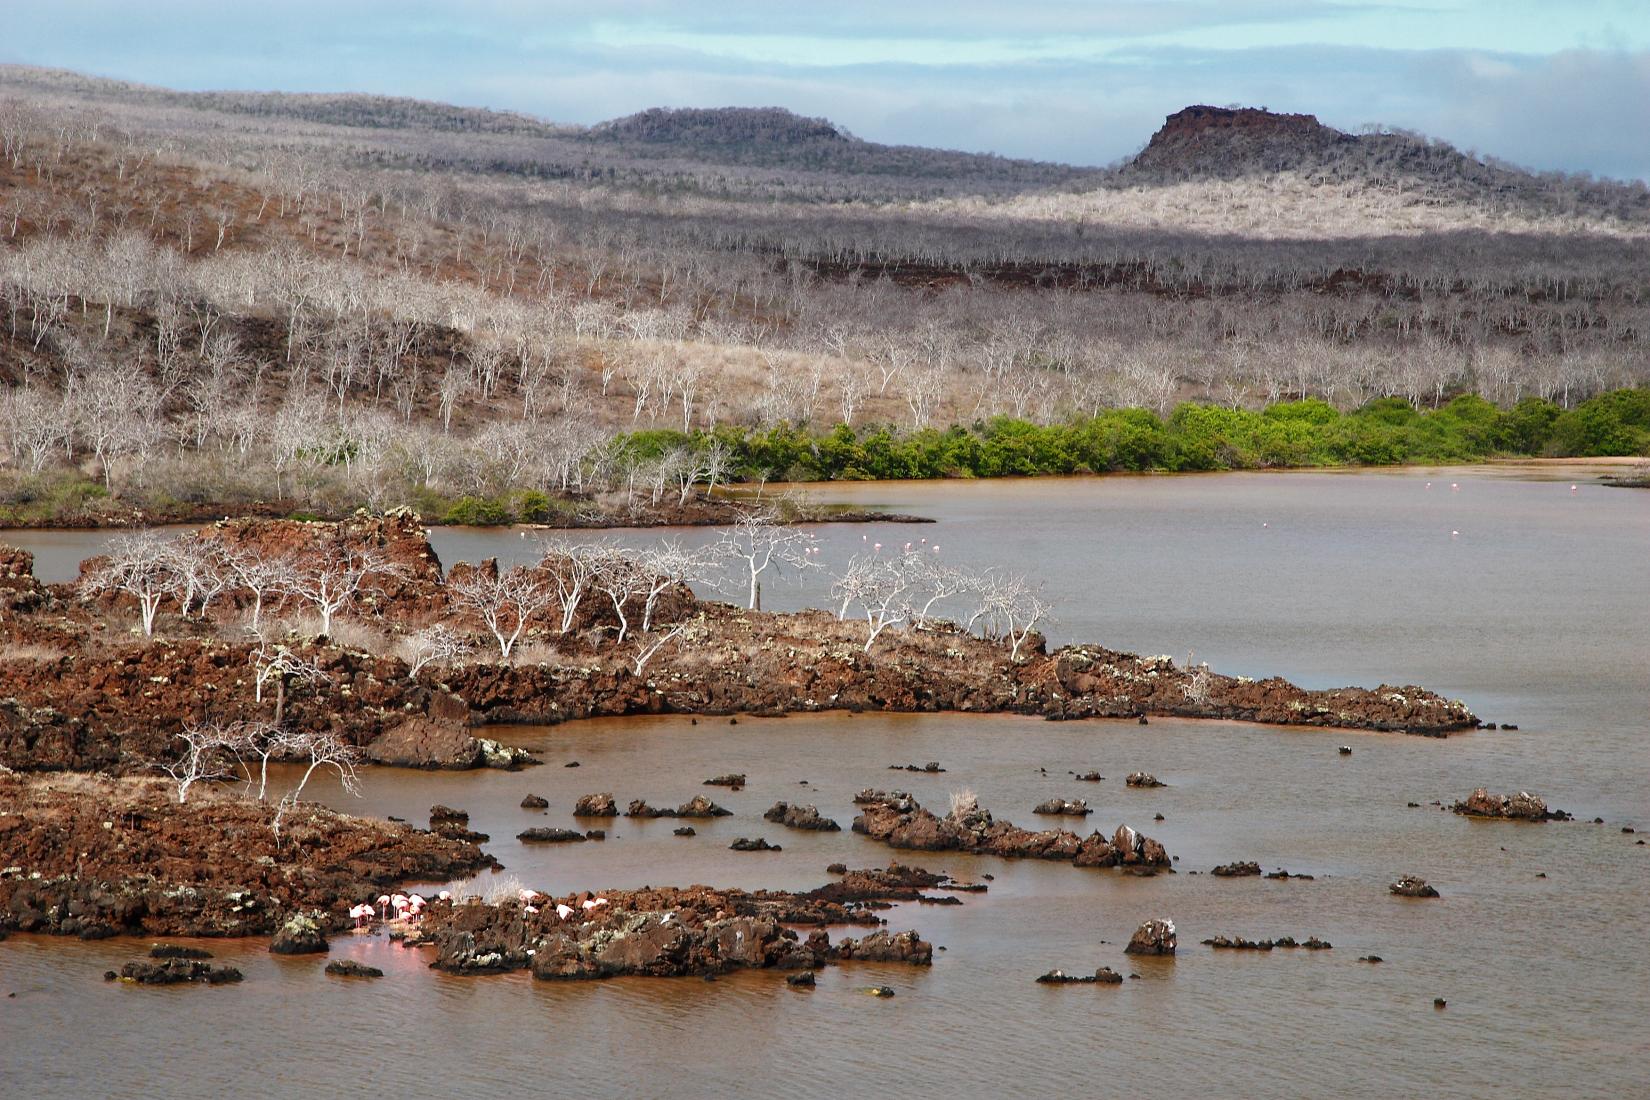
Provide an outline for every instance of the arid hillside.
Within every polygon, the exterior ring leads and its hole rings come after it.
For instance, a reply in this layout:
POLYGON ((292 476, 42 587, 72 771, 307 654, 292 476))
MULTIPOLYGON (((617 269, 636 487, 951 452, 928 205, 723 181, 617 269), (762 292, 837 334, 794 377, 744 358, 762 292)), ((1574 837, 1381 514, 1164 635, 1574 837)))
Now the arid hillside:
MULTIPOLYGON (((62 515, 102 492, 149 503, 295 501, 332 509, 524 491, 660 493, 683 472, 658 444, 610 446, 622 430, 891 429, 896 435, 1013 420, 1052 425, 1138 407, 1161 416, 1188 399, 1239 410, 1313 398, 1345 411, 1388 397, 1422 410, 1470 393, 1506 409, 1534 397, 1543 423, 1598 393, 1645 383, 1650 313, 1645 187, 1523 172, 1402 133, 1343 135, 1307 117, 1194 106, 1174 115, 1134 161, 1109 171, 863 142, 827 122, 775 110, 650 111, 592 128, 559 126, 519 115, 380 97, 180 93, 39 69, 0 67, 0 421, 9 509, 62 515)), ((784 476, 787 464, 751 459, 733 476, 784 476)))

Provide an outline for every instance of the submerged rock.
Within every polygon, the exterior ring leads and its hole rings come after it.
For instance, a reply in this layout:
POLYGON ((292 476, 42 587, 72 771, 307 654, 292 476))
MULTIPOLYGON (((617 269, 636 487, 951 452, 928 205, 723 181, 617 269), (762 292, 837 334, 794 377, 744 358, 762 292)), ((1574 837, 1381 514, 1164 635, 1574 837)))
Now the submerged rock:
POLYGON ((1125 950, 1129 954, 1155 956, 1174 956, 1176 948, 1176 930, 1172 921, 1165 919, 1152 919, 1144 922, 1137 928, 1125 950))
POLYGON ((1413 875, 1405 875, 1389 885, 1389 891, 1396 895, 1414 898, 1440 898, 1440 893, 1423 879, 1413 875))
POLYGON ((1032 858, 1068 861, 1085 868, 1122 866, 1148 874, 1172 864, 1162 845, 1124 825, 1109 839, 1097 832, 1085 839, 1067 830, 1030 831, 996 819, 971 801, 958 805, 943 819, 924 809, 903 792, 893 792, 880 801, 874 797, 881 792, 864 792, 856 800, 864 807, 853 823, 853 830, 898 848, 934 851, 966 851, 1012 858, 1032 858))
POLYGON ((817 831, 840 831, 840 826, 835 820, 822 817, 816 806, 791 804, 780 800, 762 814, 765 820, 779 823, 792 828, 817 831))
POLYGON ((921 766, 914 763, 909 763, 904 765, 892 764, 888 766, 888 770, 899 770, 929 774, 938 774, 943 773, 947 770, 937 762, 929 762, 921 766))
POLYGON ((160 961, 148 960, 135 960, 124 965, 119 972, 109 971, 104 973, 105 980, 118 980, 147 985, 164 985, 190 983, 199 983, 211 985, 240 982, 244 976, 238 969, 228 966, 217 966, 201 960, 174 958, 160 961))
POLYGON ((1052 797, 1034 807, 1032 812, 1036 814, 1049 815, 1085 816, 1093 812, 1084 799, 1068 800, 1057 797, 1052 797))
POLYGON ((743 773, 730 773, 711 778, 704 781, 704 785, 721 786, 740 791, 745 785, 747 776, 743 773))
POLYGON ((324 953, 329 949, 321 924, 322 916, 317 912, 301 913, 292 915, 284 922, 271 940, 269 951, 274 954, 289 955, 324 953))
POLYGON ((1090 771, 1075 776, 1076 780, 1087 782, 1098 782, 1103 781, 1105 777, 1097 771, 1090 771))
POLYGON ((764 839, 759 837, 753 839, 741 837, 730 844, 730 850, 743 852, 760 851, 783 851, 780 846, 771 844, 764 839))
POLYGON ((1492 794, 1483 787, 1474 790, 1468 798, 1455 803, 1452 810, 1457 814, 1479 817, 1537 821, 1558 820, 1573 820, 1571 815, 1563 811, 1549 809, 1545 801, 1540 796, 1523 791, 1510 795, 1492 794))
POLYGON ((924 966, 932 964, 933 947, 913 930, 895 933, 883 929, 871 933, 858 940, 845 936, 836 946, 833 953, 836 959, 878 962, 897 962, 924 966))
POLYGON ((211 952, 203 949, 171 944, 156 944, 151 946, 149 957, 153 959, 209 959, 213 957, 211 952))
POLYGON ((682 826, 673 830, 673 835, 680 837, 691 837, 696 835, 696 830, 691 826, 682 826))
POLYGON ((525 830, 517 834, 517 840, 526 843, 556 843, 583 842, 588 837, 574 830, 562 828, 543 827, 525 830))
POLYGON ((617 817, 619 812, 613 795, 609 792, 582 796, 575 802, 573 816, 590 817, 617 817))
POLYGON ((366 965, 354 960, 336 960, 328 963, 324 969, 326 974, 347 977, 380 978, 384 976, 383 971, 378 968, 366 965))
POLYGON ((811 970, 787 976, 786 981, 787 985, 794 988, 814 988, 816 984, 816 974, 811 970))
POLYGON ((549 804, 548 800, 541 796, 534 794, 529 794, 522 799, 520 804, 521 808, 542 810, 548 808, 549 804))
POLYGON ((1218 866, 1212 869, 1210 873, 1215 876, 1222 877, 1239 877, 1260 876, 1262 872, 1258 862, 1252 861, 1241 861, 1218 866))
POLYGON ((1108 967, 1101 966, 1093 975, 1069 975, 1058 969, 1050 971, 1038 977, 1036 981, 1043 984, 1097 984, 1114 985, 1121 984, 1123 980, 1122 976, 1108 967))
POLYGON ((1133 788, 1153 788, 1162 787, 1167 785, 1152 775, 1138 770, 1128 775, 1125 780, 1126 786, 1133 788))

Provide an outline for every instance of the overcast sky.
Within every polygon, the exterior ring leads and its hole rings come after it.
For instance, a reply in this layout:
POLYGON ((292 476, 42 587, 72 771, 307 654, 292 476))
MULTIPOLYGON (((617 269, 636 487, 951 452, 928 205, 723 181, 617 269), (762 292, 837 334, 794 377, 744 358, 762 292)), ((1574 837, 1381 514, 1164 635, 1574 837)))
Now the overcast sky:
POLYGON ((587 124, 653 106, 779 106, 837 121, 861 137, 1096 165, 1136 152, 1167 114, 1190 103, 1235 103, 1311 113, 1345 130, 1373 122, 1413 129, 1526 165, 1650 179, 1650 0, 1010 0, 586 0, 362 0, 0 0, 0 60, 54 66, 179 88, 372 92, 523 111, 557 121, 587 124))

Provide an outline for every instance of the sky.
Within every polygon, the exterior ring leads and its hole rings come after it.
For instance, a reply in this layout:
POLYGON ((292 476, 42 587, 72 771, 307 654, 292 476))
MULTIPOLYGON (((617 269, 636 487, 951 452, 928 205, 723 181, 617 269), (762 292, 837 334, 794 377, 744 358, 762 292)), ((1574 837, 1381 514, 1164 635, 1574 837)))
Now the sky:
POLYGON ((655 106, 777 106, 832 120, 865 139, 1100 165, 1137 152, 1168 113, 1195 102, 1310 113, 1344 130, 1377 123, 1413 130, 1529 167, 1650 180, 1650 0, 799 0, 475 0, 441 3, 434 0, 0 0, 0 61, 44 65, 189 90, 358 91, 520 111, 559 122, 588 124, 655 106))

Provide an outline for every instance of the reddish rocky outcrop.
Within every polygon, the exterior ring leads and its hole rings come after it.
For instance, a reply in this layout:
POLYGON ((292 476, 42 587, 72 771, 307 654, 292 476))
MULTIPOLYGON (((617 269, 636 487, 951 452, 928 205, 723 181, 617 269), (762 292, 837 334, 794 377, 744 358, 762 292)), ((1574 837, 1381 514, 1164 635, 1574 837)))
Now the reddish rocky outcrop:
MULTIPOLYGON (((350 618, 373 651, 291 634, 281 645, 318 667, 320 678, 278 692, 285 726, 336 732, 376 763, 420 767, 519 767, 533 758, 475 734, 478 726, 645 713, 776 713, 827 709, 1038 714, 1053 719, 1162 715, 1443 735, 1478 724, 1465 707, 1414 687, 1306 691, 1279 679, 1256 681, 1181 668, 1167 657, 1139 657, 1086 645, 1045 652, 1039 639, 1012 662, 1004 648, 944 622, 882 635, 872 653, 864 652, 863 627, 823 612, 763 613, 698 600, 682 586, 666 592, 657 610, 661 622, 685 624, 682 634, 638 676, 630 649, 612 643, 613 610, 605 601, 587 597, 565 636, 546 623, 530 627, 522 644, 555 643, 556 663, 472 663, 424 668, 416 678, 394 651, 398 636, 436 620, 482 641, 479 625, 451 605, 436 557, 414 515, 400 512, 328 525, 242 519, 213 525, 194 537, 239 548, 304 555, 345 548, 371 551, 392 568, 372 581, 350 618)), ((207 622, 163 612, 160 637, 137 637, 129 597, 84 598, 74 586, 39 586, 18 574, 0 594, 0 642, 11 642, 11 655, 0 659, 0 763, 27 770, 140 770, 177 753, 176 734, 188 723, 269 719, 276 703, 255 698, 253 644, 235 639, 250 596, 230 591, 215 599, 207 622)), ((14 574, 28 563, 26 554, 0 552, 14 574)), ((552 573, 566 565, 554 558, 537 568, 552 573)))
POLYGON ((586 980, 628 975, 670 976, 718 974, 737 968, 811 970, 833 961, 858 960, 928 965, 933 949, 914 932, 892 933, 881 929, 859 939, 847 938, 833 946, 826 932, 817 928, 804 939, 787 924, 877 923, 868 912, 809 894, 721 891, 699 886, 611 892, 598 898, 588 894, 538 900, 530 907, 510 900, 491 906, 474 899, 461 904, 434 903, 417 931, 417 942, 436 947, 435 968, 469 975, 527 969, 542 980, 586 980), (557 909, 572 911, 564 920, 557 909))
POLYGON ((1170 920, 1158 918, 1145 921, 1137 928, 1125 950, 1127 954, 1151 956, 1172 956, 1176 953, 1177 939, 1175 924, 1170 920))
POLYGON ((1491 794, 1486 788, 1476 788, 1466 800, 1457 801, 1452 808, 1454 813, 1467 816, 1534 821, 1572 820, 1571 815, 1561 810, 1551 810, 1540 796, 1523 791, 1510 795, 1491 794))
POLYGON ((285 816, 278 839, 272 826, 273 807, 200 785, 191 789, 188 803, 177 805, 171 786, 154 779, 55 778, 0 774, 0 850, 6 853, 0 873, 0 927, 94 938, 116 934, 211 936, 272 934, 297 911, 317 911, 319 929, 348 927, 348 907, 406 882, 440 880, 474 872, 495 862, 474 846, 393 823, 349 817, 306 802, 285 816))
POLYGON ((855 801, 864 807, 853 823, 852 830, 900 849, 967 852, 1011 858, 1029 858, 1068 861, 1083 867, 1123 866, 1145 872, 1171 868, 1171 860, 1161 844, 1123 824, 1109 840, 1097 831, 1085 839, 1067 830, 1030 831, 994 819, 990 813, 967 801, 942 819, 898 791, 881 800, 866 797, 876 792, 863 792, 855 801))

